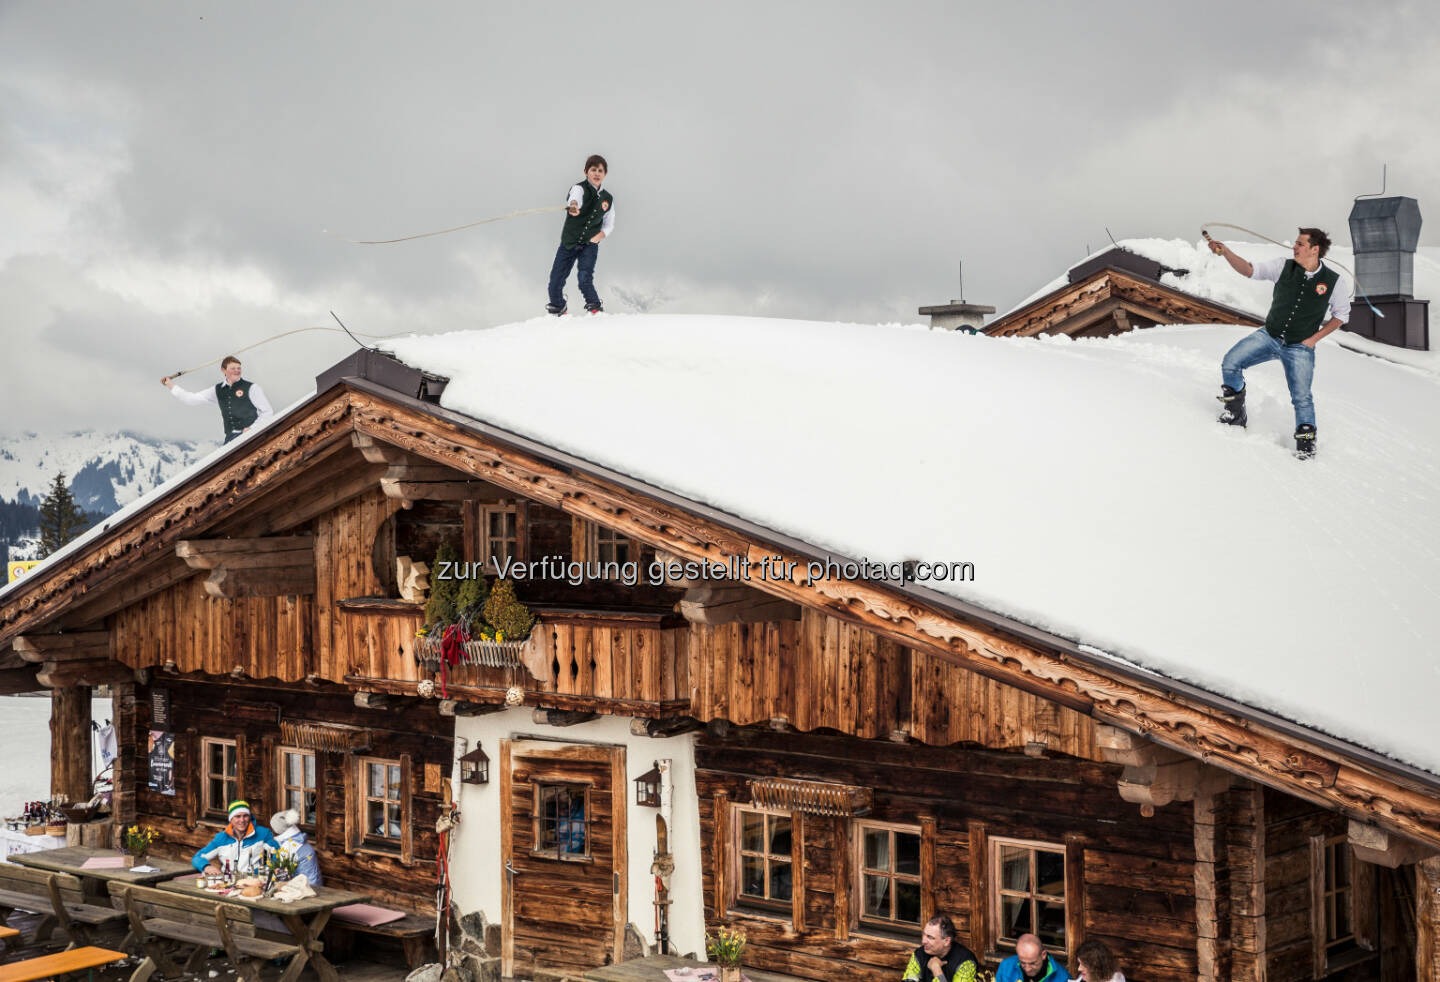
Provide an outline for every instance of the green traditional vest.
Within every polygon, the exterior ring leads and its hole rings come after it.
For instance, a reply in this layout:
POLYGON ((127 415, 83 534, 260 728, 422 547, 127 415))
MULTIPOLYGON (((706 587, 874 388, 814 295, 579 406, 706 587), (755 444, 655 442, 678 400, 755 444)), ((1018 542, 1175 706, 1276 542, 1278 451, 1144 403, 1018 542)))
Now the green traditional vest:
POLYGON ((1296 344, 1315 334, 1324 322, 1332 291, 1338 281, 1338 272, 1323 264, 1313 276, 1307 277, 1303 268, 1292 259, 1286 262, 1275 284, 1271 308, 1265 323, 1265 328, 1269 334, 1286 344, 1296 344))
POLYGON ((253 424, 258 417, 258 410, 249 397, 252 383, 242 377, 231 386, 218 382, 215 388, 226 436, 238 433, 253 424))
POLYGON ((587 243, 600 229, 605 216, 609 208, 613 207, 613 196, 603 188, 597 191, 588 180, 579 182, 583 190, 583 200, 577 215, 567 215, 562 231, 562 246, 572 249, 587 243))

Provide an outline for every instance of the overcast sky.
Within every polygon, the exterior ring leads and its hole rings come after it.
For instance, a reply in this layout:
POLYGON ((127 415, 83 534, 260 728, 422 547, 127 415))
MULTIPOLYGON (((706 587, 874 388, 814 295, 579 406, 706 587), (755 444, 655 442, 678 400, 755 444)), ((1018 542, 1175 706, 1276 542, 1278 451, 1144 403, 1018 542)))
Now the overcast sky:
MULTIPOLYGON (((618 225, 601 250, 596 280, 609 309, 917 322, 916 307, 958 298, 957 263, 964 261, 964 299, 1005 309, 1114 236, 1197 237, 1202 221, 1232 222, 1284 239, 1301 223, 1323 225, 1343 244, 1352 196, 1380 190, 1381 163, 1389 163, 1389 191, 1420 199, 1423 244, 1440 243, 1440 20, 1435 4, 995 2, 656 3, 106 3, 0 0, 0 318, 8 354, 0 371, 0 432, 125 428, 164 437, 214 437, 219 414, 178 404, 157 379, 280 332, 329 324, 332 308, 354 331, 429 333, 510 323, 540 314, 562 216, 534 214, 396 246, 351 246, 338 237, 392 238, 561 202, 592 151, 608 157, 618 225)), ((347 338, 311 332, 245 354, 246 376, 263 385, 278 408, 306 393, 317 373, 353 349, 347 338)), ((212 385, 218 370, 207 367, 181 383, 212 385)), ((534 366, 498 365, 500 371, 544 374, 534 366)))

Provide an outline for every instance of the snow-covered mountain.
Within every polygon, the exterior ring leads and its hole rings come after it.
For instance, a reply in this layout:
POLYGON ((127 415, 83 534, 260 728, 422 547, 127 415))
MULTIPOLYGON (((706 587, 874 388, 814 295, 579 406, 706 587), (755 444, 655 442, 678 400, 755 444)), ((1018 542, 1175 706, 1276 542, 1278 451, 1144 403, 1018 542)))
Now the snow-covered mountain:
POLYGON ((125 432, 113 433, 88 432, 49 436, 27 433, 16 436, 0 436, 0 501, 39 505, 56 473, 64 472, 78 505, 86 511, 110 514, 132 501, 214 449, 214 443, 165 441, 125 432))

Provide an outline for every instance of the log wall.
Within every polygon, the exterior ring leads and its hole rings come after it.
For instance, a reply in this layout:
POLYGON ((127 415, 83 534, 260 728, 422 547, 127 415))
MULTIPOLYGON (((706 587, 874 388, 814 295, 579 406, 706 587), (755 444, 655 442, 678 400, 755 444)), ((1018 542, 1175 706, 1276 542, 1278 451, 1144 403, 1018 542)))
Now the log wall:
POLYGON ((224 826, 224 819, 202 815, 200 755, 202 737, 235 740, 239 756, 239 794, 251 804, 256 821, 265 823, 279 807, 277 747, 281 745, 278 720, 338 723, 365 728, 372 736, 368 751, 317 752, 318 828, 310 834, 326 883, 371 894, 377 903, 433 913, 435 865, 438 841, 434 826, 441 807, 442 783, 449 778, 453 741, 453 718, 439 716, 433 701, 380 710, 357 709, 350 694, 306 686, 270 688, 174 680, 154 683, 169 690, 176 755, 176 795, 170 796, 149 790, 146 755, 151 719, 150 686, 135 685, 133 694, 118 695, 117 730, 120 758, 116 808, 121 820, 149 823, 161 833, 160 854, 186 860, 224 826), (355 806, 357 756, 408 760, 412 857, 408 862, 396 851, 354 845, 354 822, 347 822, 347 809, 355 806))
POLYGON ((700 738, 697 750, 697 792, 699 796, 707 922, 742 925, 751 939, 747 965, 814 978, 894 979, 918 937, 891 937, 855 927, 849 820, 804 816, 800 895, 792 918, 739 910, 726 900, 734 892, 725 861, 731 803, 749 803, 748 778, 782 776, 865 786, 874 790, 870 819, 924 827, 933 821, 933 855, 925 909, 950 914, 963 941, 993 962, 1002 954, 989 945, 985 893, 975 882, 985 877, 984 843, 989 836, 1017 837, 1063 845, 1071 862, 1067 877, 1073 944, 1083 937, 1100 937, 1118 953, 1127 977, 1137 982, 1195 977, 1197 971, 1192 810, 1188 802, 1163 806, 1148 820, 1116 796, 1119 766, 955 748, 937 748, 751 729, 700 738))

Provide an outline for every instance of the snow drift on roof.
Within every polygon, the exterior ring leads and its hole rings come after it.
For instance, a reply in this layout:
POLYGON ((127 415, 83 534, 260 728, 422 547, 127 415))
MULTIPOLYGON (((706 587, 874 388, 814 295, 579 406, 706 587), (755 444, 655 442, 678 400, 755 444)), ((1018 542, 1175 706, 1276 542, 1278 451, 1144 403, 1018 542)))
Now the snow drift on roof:
POLYGON ((1250 429, 1239 433, 1215 423, 1220 356, 1245 330, 1225 327, 1156 328, 1104 340, 1002 339, 900 327, 719 317, 609 316, 526 322, 490 330, 391 341, 387 346, 409 364, 451 377, 443 405, 848 557, 975 563, 974 583, 927 585, 1158 671, 1440 773, 1440 753, 1428 722, 1440 698, 1440 669, 1430 652, 1440 637, 1439 379, 1324 342, 1318 354, 1316 380, 1321 455, 1305 463, 1291 457, 1293 419, 1279 366, 1265 365, 1250 374, 1250 429))

